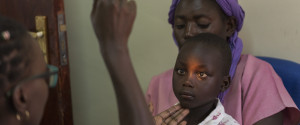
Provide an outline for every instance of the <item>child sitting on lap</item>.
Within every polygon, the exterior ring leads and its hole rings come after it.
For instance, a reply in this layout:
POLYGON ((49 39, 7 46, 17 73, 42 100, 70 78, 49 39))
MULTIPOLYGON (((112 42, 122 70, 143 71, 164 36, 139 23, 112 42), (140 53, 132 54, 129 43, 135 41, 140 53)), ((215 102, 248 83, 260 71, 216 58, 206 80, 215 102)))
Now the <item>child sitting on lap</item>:
POLYGON ((190 113, 183 119, 189 124, 210 125, 238 124, 239 123, 230 116, 224 112, 224 108, 218 98, 219 93, 225 91, 229 87, 230 83, 230 78, 229 73, 231 62, 231 53, 230 48, 226 41, 219 37, 215 35, 207 33, 204 33, 187 40, 179 51, 173 73, 173 90, 175 95, 179 101, 182 107, 190 109, 190 113))

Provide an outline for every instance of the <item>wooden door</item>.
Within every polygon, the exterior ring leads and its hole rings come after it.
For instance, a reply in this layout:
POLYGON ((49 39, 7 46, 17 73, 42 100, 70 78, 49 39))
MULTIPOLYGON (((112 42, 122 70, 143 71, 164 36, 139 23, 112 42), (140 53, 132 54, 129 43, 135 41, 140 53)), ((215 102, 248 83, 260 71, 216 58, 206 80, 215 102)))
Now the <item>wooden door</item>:
POLYGON ((41 125, 73 125, 72 112, 71 98, 70 85, 69 64, 67 46, 67 38, 65 29, 64 8, 63 0, 0 0, 0 14, 9 17, 18 21, 27 27, 29 31, 36 31, 35 16, 45 16, 47 23, 46 27, 48 46, 48 63, 59 67, 59 80, 56 88, 50 89, 50 93, 48 98, 48 102, 46 106, 44 116, 41 125))

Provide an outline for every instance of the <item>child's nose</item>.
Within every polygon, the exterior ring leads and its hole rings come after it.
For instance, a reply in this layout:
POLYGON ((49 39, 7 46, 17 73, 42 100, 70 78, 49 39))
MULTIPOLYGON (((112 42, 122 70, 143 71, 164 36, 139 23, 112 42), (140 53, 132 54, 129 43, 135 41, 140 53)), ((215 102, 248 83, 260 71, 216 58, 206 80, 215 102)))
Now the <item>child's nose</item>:
POLYGON ((183 87, 187 87, 194 88, 194 87, 193 83, 189 80, 187 80, 187 81, 183 83, 183 87))

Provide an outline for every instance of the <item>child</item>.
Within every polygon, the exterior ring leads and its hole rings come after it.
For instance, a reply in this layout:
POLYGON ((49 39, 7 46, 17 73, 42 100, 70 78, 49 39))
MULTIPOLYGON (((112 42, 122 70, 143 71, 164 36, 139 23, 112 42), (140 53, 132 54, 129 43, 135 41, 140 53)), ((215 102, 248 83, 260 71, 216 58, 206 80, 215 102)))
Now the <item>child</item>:
POLYGON ((230 80, 229 71, 231 63, 231 52, 229 46, 226 41, 219 37, 215 35, 207 33, 204 33, 187 40, 182 47, 179 52, 173 72, 173 90, 175 95, 179 101, 182 107, 190 109, 190 113, 186 116, 184 120, 189 124, 193 124, 205 125, 209 124, 213 125, 238 124, 233 118, 225 113, 222 105, 218 99, 219 93, 224 91, 228 88, 230 84, 230 80))

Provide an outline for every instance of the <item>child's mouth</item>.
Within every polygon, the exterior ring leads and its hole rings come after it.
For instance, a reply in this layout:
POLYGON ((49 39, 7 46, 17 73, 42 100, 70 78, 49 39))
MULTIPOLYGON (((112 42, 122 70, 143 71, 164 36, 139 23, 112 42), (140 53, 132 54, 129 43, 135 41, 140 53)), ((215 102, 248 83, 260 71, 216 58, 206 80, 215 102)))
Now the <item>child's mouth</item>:
POLYGON ((179 93, 180 98, 183 100, 190 101, 194 99, 195 98, 192 92, 187 91, 183 91, 179 93))

